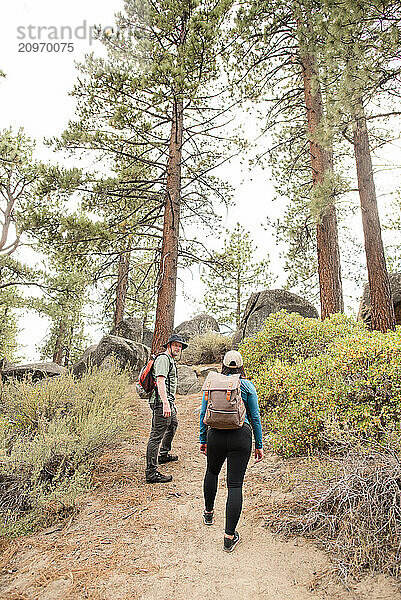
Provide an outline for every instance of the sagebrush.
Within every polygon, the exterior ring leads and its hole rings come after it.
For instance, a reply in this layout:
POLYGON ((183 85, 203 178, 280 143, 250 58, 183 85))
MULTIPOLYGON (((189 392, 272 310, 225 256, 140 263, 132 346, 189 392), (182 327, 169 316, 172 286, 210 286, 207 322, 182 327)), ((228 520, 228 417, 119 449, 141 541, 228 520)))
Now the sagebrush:
POLYGON ((13 381, 2 386, 0 401, 0 511, 3 517, 1 528, 3 535, 28 531, 36 524, 45 522, 59 511, 64 512, 71 510, 77 495, 91 487, 91 473, 95 457, 106 448, 115 444, 125 433, 128 422, 126 394, 129 377, 114 370, 104 371, 93 370, 78 381, 69 374, 44 380, 36 384, 27 381, 19 382, 13 381))
POLYGON ((231 337, 212 331, 210 331, 203 334, 196 335, 191 338, 188 343, 188 347, 183 351, 182 362, 189 365, 211 364, 221 362, 224 355, 227 351, 231 349, 232 341, 231 337))

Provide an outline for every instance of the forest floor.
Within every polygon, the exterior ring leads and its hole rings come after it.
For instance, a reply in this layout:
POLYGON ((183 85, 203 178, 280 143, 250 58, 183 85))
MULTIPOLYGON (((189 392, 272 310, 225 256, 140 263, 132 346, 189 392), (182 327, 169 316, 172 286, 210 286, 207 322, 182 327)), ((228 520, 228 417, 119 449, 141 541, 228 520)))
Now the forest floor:
POLYGON ((173 450, 180 456, 179 462, 163 465, 162 471, 174 475, 170 484, 149 485, 144 482, 145 452, 150 423, 150 413, 147 403, 133 395, 130 400, 136 423, 131 438, 99 459, 96 471, 97 489, 79 499, 79 511, 66 522, 36 534, 17 539, 6 546, 0 558, 0 600, 185 600, 233 599, 288 600, 328 599, 333 600, 401 600, 395 582, 386 576, 368 577, 346 588, 323 573, 330 572, 330 563, 326 554, 309 541, 300 538, 287 541, 273 535, 265 525, 263 516, 264 508, 272 499, 273 483, 286 463, 269 454, 262 463, 255 464, 252 457, 244 486, 244 508, 238 527, 242 540, 232 555, 222 551, 226 491, 224 472, 221 477, 216 506, 216 523, 211 527, 204 526, 202 520, 202 483, 206 460, 197 449, 200 394, 178 398, 179 424, 173 450))

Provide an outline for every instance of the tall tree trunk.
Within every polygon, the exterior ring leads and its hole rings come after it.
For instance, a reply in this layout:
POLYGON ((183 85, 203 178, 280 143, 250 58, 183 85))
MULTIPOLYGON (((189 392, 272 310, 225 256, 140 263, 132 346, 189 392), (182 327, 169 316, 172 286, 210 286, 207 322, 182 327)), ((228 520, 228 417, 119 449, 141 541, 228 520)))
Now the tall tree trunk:
POLYGON ((152 353, 159 352, 173 330, 176 298, 176 286, 178 263, 179 226, 180 212, 182 144, 183 134, 183 99, 175 99, 173 107, 173 114, 169 150, 164 218, 163 234, 157 303, 155 327, 152 345, 152 353))
POLYGON ((61 365, 64 351, 64 340, 66 327, 65 322, 61 320, 58 326, 57 336, 54 349, 53 356, 53 360, 56 364, 61 365))
POLYGON ((68 344, 67 344, 65 349, 64 364, 65 367, 68 367, 70 358, 71 349, 73 337, 74 328, 75 327, 71 326, 69 336, 68 344))
POLYGON ((362 219, 367 268, 370 293, 372 324, 372 329, 384 332, 390 329, 395 330, 395 316, 384 252, 373 172, 366 119, 362 100, 358 99, 354 108, 353 137, 362 219))
POLYGON ((241 289, 240 274, 238 271, 237 278, 237 297, 236 318, 236 326, 238 330, 239 326, 241 319, 241 289))
POLYGON ((130 259, 131 254, 130 252, 131 240, 129 236, 125 252, 121 253, 119 261, 116 294, 116 303, 113 321, 115 327, 123 320, 129 279, 130 259))
MULTIPOLYGON (((340 258, 336 212, 334 198, 327 198, 327 205, 319 217, 316 228, 317 251, 321 309, 321 319, 323 320, 331 314, 344 311, 340 258)), ((332 153, 316 141, 316 134, 323 117, 323 107, 321 90, 318 80, 318 69, 315 58, 312 54, 304 53, 301 58, 303 74, 304 91, 307 114, 308 132, 311 162, 313 187, 319 184, 332 172, 332 153)))

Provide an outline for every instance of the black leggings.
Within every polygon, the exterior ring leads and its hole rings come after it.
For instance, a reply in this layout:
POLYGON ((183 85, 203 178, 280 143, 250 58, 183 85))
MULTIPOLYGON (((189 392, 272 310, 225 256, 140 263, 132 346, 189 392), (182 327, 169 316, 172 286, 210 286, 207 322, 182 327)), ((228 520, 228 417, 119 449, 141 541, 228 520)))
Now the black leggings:
POLYGON ((205 510, 209 512, 213 510, 215 498, 217 492, 218 478, 222 465, 227 457, 227 478, 228 494, 226 506, 226 516, 225 533, 233 536, 242 510, 242 488, 245 472, 250 458, 252 443, 252 432, 250 427, 246 422, 240 429, 230 430, 208 429, 207 438, 207 468, 204 481, 205 510))

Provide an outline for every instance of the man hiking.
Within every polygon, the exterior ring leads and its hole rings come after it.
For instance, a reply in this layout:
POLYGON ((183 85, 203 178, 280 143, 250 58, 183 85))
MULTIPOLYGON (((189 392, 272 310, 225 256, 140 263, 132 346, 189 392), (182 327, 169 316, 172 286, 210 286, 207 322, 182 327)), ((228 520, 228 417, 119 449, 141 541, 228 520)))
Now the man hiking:
POLYGON ((152 426, 147 448, 146 482, 151 483, 166 483, 172 481, 172 476, 160 473, 157 468, 157 463, 161 464, 178 460, 178 456, 170 454, 172 441, 178 425, 175 397, 177 386, 177 371, 175 360, 187 346, 182 337, 173 333, 163 347, 167 350, 156 357, 152 369, 152 374, 156 382, 156 386, 150 398, 150 403, 153 408, 152 426))

